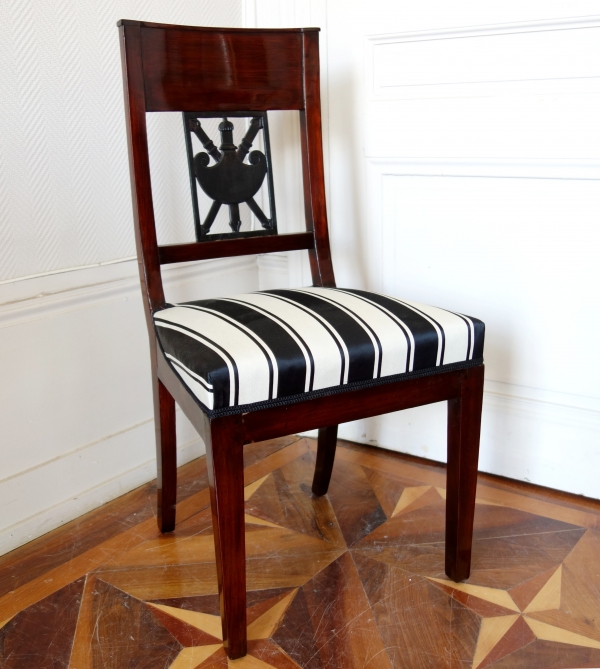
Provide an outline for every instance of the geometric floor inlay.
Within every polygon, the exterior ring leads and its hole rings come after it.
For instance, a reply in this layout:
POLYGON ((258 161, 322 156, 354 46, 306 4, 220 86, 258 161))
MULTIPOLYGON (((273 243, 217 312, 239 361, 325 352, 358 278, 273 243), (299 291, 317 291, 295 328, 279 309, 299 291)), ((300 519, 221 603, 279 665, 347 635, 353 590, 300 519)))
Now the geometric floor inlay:
MULTIPOLYGON (((0 594, 0 667, 8 669, 204 669, 221 667, 298 669, 425 669, 523 669, 600 667, 600 515, 592 511, 503 489, 501 485, 479 485, 475 522, 472 573, 467 583, 453 583, 444 572, 445 471, 396 458, 375 449, 339 444, 329 495, 316 499, 310 491, 315 459, 315 441, 290 438, 285 446, 268 450, 246 468, 246 511, 248 656, 228 662, 222 644, 208 491, 204 482, 179 504, 176 532, 161 537, 152 518, 124 523, 122 531, 36 573, 36 577, 0 594)), ((39 559, 52 560, 51 547, 38 549, 39 559)))

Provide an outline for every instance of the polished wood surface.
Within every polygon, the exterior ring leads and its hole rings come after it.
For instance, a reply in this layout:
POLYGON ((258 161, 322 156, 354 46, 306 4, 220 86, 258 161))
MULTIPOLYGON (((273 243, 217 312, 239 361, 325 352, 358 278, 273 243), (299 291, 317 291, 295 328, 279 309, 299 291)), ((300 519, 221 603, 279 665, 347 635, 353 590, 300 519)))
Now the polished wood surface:
MULTIPOLYGON (((128 26, 128 30, 121 26, 120 34, 126 122, 136 248, 146 319, 149 332, 153 332, 153 324, 152 315, 155 310, 163 307, 165 303, 158 253, 158 249, 152 195, 147 136, 145 91, 144 82, 140 26, 128 26)), ((151 346, 155 345, 155 337, 151 336, 151 346)))
POLYGON ((314 286, 336 287, 330 248, 326 206, 321 114, 320 91, 319 34, 314 31, 309 31, 302 34, 302 46, 304 62, 303 74, 304 104, 300 114, 300 118, 305 217, 307 230, 315 232, 315 248, 309 251, 310 266, 314 286))
POLYGON ((313 285, 335 287, 326 212, 320 92, 319 29, 271 30, 209 29, 120 21, 124 89, 136 244, 150 345, 159 475, 157 520, 163 533, 173 530, 176 487, 174 413, 174 399, 207 445, 219 598, 224 646, 230 660, 242 657, 247 651, 241 458, 244 444, 315 428, 324 429, 313 489, 321 495, 326 491, 333 462, 335 427, 338 423, 444 400, 450 401, 448 429, 449 463, 446 539, 446 573, 456 581, 469 575, 484 366, 448 371, 423 378, 402 378, 384 386, 367 387, 243 414, 208 418, 169 366, 156 339, 152 315, 166 305, 159 266, 167 263, 281 250, 308 249, 313 285), (153 209, 145 114, 150 111, 260 111, 270 109, 295 109, 299 111, 306 233, 278 236, 262 236, 162 247, 158 247, 153 209))
POLYGON ((461 387, 461 396, 448 401, 447 455, 448 473, 446 507, 446 554, 445 558, 446 574, 452 579, 457 582, 467 579, 470 573, 474 511, 476 492, 484 377, 484 370, 482 366, 465 371, 461 387))
POLYGON ((228 665, 223 640, 207 459, 201 458, 179 469, 178 524, 173 534, 160 534, 153 513, 154 482, 0 559, 0 664, 3 668, 118 669, 125 667, 197 668, 218 667, 342 669, 371 668, 565 669, 600 667, 600 503, 480 474, 476 503, 472 570, 469 580, 458 584, 446 577, 444 559, 446 472, 443 466, 370 447, 340 441, 327 495, 313 497, 308 484, 317 459, 317 441, 293 437, 245 446, 244 494, 248 597, 245 609, 249 655, 228 665))
POLYGON ((348 422, 359 419, 460 397, 462 384, 467 379, 474 369, 483 369, 483 365, 479 367, 417 378, 412 378, 314 398, 306 401, 275 408, 268 408, 258 412, 252 412, 242 415, 246 442, 265 440, 285 434, 323 427, 335 423, 348 422))
POLYGON ((216 563, 223 640, 228 656, 236 658, 245 655, 247 651, 246 634, 246 580, 244 518, 244 472, 241 415, 214 421, 206 445, 216 563))
POLYGON ((174 529, 175 523, 177 495, 176 430, 175 401, 161 381, 155 376, 153 389, 155 406, 155 415, 161 418, 155 422, 155 433, 157 460, 157 521, 162 532, 169 532, 174 529))
POLYGON ((332 473, 335 457, 338 427, 339 426, 335 425, 319 429, 318 433, 317 452, 314 477, 313 478, 312 493, 317 496, 321 496, 327 493, 332 473))
POLYGON ((181 30, 177 26, 151 27, 140 25, 144 64, 144 77, 146 85, 146 107, 148 111, 238 111, 278 109, 300 109, 304 107, 302 80, 303 65, 302 56, 302 31, 214 29, 181 30))
POLYGON ((198 242, 163 246, 159 247, 159 261, 161 265, 174 263, 261 253, 311 249, 314 247, 314 236, 310 232, 263 236, 238 239, 198 242))

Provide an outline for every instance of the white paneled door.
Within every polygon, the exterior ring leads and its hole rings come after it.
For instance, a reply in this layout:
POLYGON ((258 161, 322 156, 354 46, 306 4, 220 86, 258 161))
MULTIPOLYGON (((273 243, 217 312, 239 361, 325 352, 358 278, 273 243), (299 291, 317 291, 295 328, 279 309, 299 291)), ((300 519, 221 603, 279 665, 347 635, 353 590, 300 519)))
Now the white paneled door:
MULTIPOLYGON (((600 364, 597 352, 600 315, 600 4, 593 2, 448 3, 438 0, 404 3, 375 0, 327 0, 327 28, 321 47, 327 50, 330 216, 338 284, 374 289, 478 316, 487 324, 486 347, 487 386, 481 457, 483 470, 600 498, 597 470, 600 465, 600 364)), ((345 426, 341 433, 347 437, 422 456, 445 460, 445 406, 434 406, 345 426)))

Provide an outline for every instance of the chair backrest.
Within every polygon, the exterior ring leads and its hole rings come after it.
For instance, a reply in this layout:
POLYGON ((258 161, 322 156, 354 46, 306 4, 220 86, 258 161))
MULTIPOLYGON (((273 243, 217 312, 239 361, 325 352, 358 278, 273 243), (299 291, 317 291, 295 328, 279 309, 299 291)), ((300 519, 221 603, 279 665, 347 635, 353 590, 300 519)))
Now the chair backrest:
POLYGON ((122 20, 118 24, 120 33, 133 205, 140 276, 146 296, 146 315, 150 325, 152 313, 166 304, 159 265, 171 263, 248 254, 307 249, 309 253, 313 284, 319 286, 334 286, 326 213, 322 143, 318 39, 319 28, 274 30, 260 29, 223 29, 169 25, 122 20), (300 119, 306 233, 243 237, 164 246, 158 246, 153 208, 147 138, 146 113, 164 111, 201 112, 264 112, 268 110, 298 110, 300 119))

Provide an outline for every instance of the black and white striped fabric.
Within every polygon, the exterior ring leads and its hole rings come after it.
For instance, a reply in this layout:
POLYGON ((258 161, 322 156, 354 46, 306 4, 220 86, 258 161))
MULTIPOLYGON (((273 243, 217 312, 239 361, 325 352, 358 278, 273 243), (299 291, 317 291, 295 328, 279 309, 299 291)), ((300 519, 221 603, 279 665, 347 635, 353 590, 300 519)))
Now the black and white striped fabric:
POLYGON ((324 394, 395 380, 401 375, 421 375, 437 373, 443 368, 465 367, 482 362, 485 324, 475 318, 406 300, 360 290, 309 287, 303 289, 262 291, 225 298, 204 300, 169 306, 154 315, 158 337, 167 359, 175 371, 206 412, 212 415, 252 410, 273 404, 285 404, 305 399, 307 395, 324 394))

